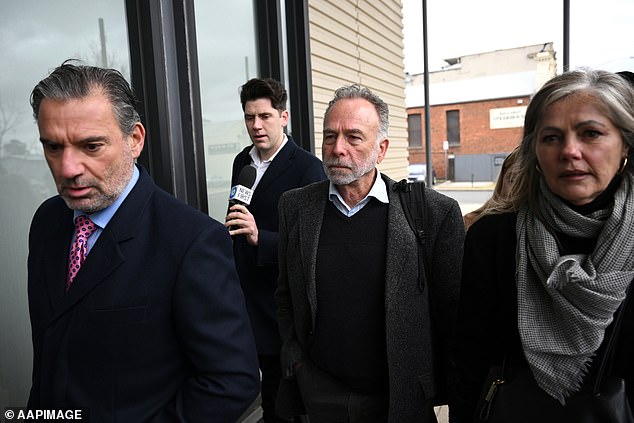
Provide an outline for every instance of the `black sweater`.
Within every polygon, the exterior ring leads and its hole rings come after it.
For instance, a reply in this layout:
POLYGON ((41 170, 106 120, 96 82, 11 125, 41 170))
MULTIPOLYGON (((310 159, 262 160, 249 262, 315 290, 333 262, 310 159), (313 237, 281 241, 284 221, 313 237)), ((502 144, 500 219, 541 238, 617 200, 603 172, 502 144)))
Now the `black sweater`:
POLYGON ((316 266, 317 308, 314 342, 310 351, 310 357, 316 365, 353 389, 360 392, 381 392, 387 390, 387 363, 385 333, 385 263, 387 239, 387 205, 372 199, 363 209, 351 217, 343 216, 331 203, 327 205, 321 231, 316 266))

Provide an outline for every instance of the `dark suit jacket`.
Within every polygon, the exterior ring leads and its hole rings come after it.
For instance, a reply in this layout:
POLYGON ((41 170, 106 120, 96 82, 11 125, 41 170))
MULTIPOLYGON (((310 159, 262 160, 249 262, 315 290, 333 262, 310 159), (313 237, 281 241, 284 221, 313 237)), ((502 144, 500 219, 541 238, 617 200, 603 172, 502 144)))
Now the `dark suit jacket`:
MULTIPOLYGON (((471 423, 485 378, 491 365, 500 365, 505 355, 510 366, 527 366, 522 350, 517 321, 516 258, 515 213, 484 216, 469 228, 465 243, 459 321, 457 336, 456 360, 458 371, 458 400, 450 406, 451 421, 458 423, 471 423)), ((634 409, 634 322, 634 291, 630 289, 630 299, 624 314, 621 329, 615 350, 613 374, 625 378, 630 403, 634 409)))
MULTIPOLYGON (((385 309, 376 312, 385 312, 386 337, 389 379, 389 423, 431 422, 432 402, 436 391, 434 360, 432 353, 432 342, 436 343, 434 348, 441 357, 450 344, 458 299, 464 227, 460 210, 456 201, 432 190, 427 190, 426 199, 428 206, 428 242, 430 247, 432 268, 431 279, 424 282, 429 292, 421 292, 418 282, 417 247, 415 236, 408 224, 396 192, 391 188, 395 182, 384 176, 389 192, 388 226, 385 287, 385 309)), ((280 405, 299 409, 302 405, 293 402, 291 389, 293 363, 303 360, 312 340, 317 309, 315 270, 320 231, 328 198, 328 181, 285 193, 280 200, 280 276, 276 296, 280 328, 283 342, 281 359, 288 378, 282 382, 286 387, 281 386, 280 391, 289 393, 287 397, 278 397, 280 405)), ((354 260, 354 257, 340 257, 332 260, 354 260)), ((368 237, 373 233, 368 227, 368 237)))
MULTIPOLYGON (((234 238, 234 253, 237 267, 254 331, 259 354, 279 354, 280 342, 274 297, 278 274, 278 201, 283 192, 325 179, 322 162, 312 154, 302 149, 289 137, 288 141, 272 161, 255 190, 248 209, 253 215, 258 226, 259 242, 257 247, 249 245, 243 235, 234 238)), ((236 185, 238 176, 243 167, 252 163, 248 152, 253 146, 248 146, 234 159, 232 175, 232 186, 236 185)))
POLYGON ((33 219, 29 238, 28 289, 34 351, 33 384, 28 404, 35 408, 87 408, 92 422, 234 422, 256 397, 259 390, 259 380, 254 342, 232 257, 230 239, 225 228, 217 222, 160 190, 143 169, 140 178, 100 236, 66 294, 64 288, 70 243, 73 230, 72 213, 59 196, 49 199, 40 206, 33 219))

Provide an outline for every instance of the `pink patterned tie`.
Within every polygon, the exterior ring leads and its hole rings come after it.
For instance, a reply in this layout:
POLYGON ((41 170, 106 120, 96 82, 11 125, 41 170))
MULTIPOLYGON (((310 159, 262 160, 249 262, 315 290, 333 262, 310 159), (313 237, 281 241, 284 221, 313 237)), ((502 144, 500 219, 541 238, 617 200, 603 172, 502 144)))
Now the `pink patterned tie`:
POLYGON ((66 285, 66 292, 70 287, 71 283, 78 272, 87 254, 87 244, 88 238, 97 227, 89 218, 83 215, 81 215, 76 218, 75 233, 75 239, 72 246, 69 259, 68 277, 66 285))

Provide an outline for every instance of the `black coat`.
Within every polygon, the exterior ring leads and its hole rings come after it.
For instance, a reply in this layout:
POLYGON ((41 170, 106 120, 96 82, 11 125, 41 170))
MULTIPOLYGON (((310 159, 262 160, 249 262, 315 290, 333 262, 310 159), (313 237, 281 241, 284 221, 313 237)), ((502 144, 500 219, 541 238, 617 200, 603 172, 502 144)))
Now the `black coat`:
POLYGON ((64 293, 67 263, 73 229, 73 213, 58 195, 40 206, 33 219, 29 238, 28 291, 34 350, 33 384, 29 401, 30 408, 87 409, 93 422, 234 422, 253 401, 260 389, 255 346, 231 253, 230 237, 223 226, 206 215, 177 200, 157 187, 143 169, 139 180, 104 229, 75 278, 68 293, 64 293))
MULTIPOLYGON (((486 216, 475 223, 469 230, 465 241, 456 354, 455 360, 458 370, 457 388, 459 396, 457 400, 450 408, 451 423, 472 423, 476 403, 489 368, 493 364, 501 364, 506 351, 509 365, 528 366, 523 355, 517 324, 517 297, 515 273, 515 260, 516 244, 515 231, 516 213, 486 216)), ((634 407, 634 301, 630 300, 626 308, 616 352, 613 374, 626 379, 630 402, 634 407)))
MULTIPOLYGON (((322 163, 317 157, 301 148, 289 136, 288 141, 275 157, 257 185, 248 209, 255 219, 258 229, 258 247, 249 245, 244 236, 234 236, 234 252, 237 268, 256 340, 258 354, 279 355, 281 345, 276 316, 274 293, 277 285, 278 269, 278 202, 281 195, 286 191, 326 179, 322 163)), ((251 145, 246 147, 234 159, 232 174, 232 186, 236 185, 238 176, 243 167, 251 163, 249 152, 251 145)))

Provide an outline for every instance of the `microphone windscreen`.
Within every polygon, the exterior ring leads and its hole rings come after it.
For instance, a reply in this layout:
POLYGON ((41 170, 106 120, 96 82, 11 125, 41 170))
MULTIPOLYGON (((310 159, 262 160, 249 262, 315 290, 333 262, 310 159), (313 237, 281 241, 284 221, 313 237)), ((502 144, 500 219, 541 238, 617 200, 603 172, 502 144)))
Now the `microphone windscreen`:
POLYGON ((237 185, 241 185, 251 189, 255 183, 256 177, 256 170, 253 166, 247 165, 241 171, 238 176, 237 181, 237 185))

